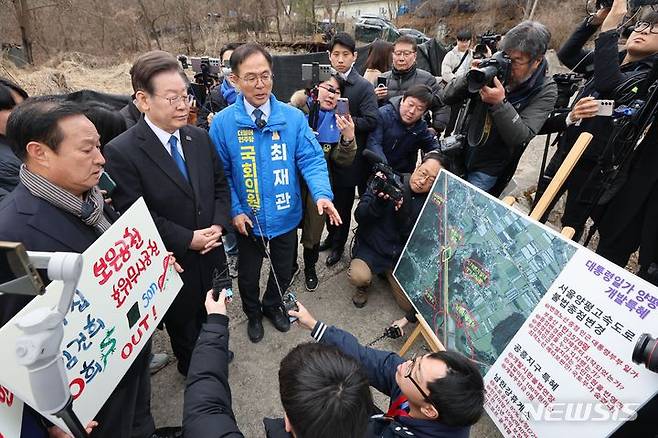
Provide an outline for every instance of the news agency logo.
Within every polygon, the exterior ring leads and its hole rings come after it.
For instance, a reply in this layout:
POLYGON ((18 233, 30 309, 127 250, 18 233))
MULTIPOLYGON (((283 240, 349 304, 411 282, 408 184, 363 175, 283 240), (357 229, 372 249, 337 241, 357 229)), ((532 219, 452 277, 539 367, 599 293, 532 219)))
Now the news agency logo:
POLYGON ((640 403, 625 403, 621 409, 613 411, 608 410, 605 404, 592 402, 564 402, 562 403, 553 403, 546 406, 540 403, 526 403, 524 408, 527 418, 532 421, 561 422, 621 422, 632 421, 637 418, 637 411, 640 407, 640 403))

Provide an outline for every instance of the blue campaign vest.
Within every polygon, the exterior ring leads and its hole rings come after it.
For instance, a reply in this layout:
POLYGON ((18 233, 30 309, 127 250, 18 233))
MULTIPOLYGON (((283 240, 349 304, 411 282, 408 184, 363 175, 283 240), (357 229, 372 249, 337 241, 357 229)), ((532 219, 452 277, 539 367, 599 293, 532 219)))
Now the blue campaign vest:
POLYGON ((303 204, 300 193, 300 177, 304 177, 315 200, 322 198, 333 199, 323 152, 301 111, 283 103, 270 96, 271 112, 265 126, 260 130, 245 110, 243 95, 239 95, 235 103, 218 113, 211 124, 210 135, 221 158, 231 191, 233 217, 244 212, 254 220, 254 232, 269 239, 285 233, 297 227, 302 217, 303 204))

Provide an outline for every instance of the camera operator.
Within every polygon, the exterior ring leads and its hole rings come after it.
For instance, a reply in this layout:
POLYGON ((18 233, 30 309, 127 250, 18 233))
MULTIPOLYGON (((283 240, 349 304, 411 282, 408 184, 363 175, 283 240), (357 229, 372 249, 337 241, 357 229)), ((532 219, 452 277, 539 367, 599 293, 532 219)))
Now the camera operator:
MULTIPOLYGON (((548 64, 545 55, 551 36, 549 31, 543 24, 533 21, 524 21, 507 32, 501 43, 502 54, 493 55, 500 71, 507 68, 501 64, 509 63, 508 81, 504 85, 496 75, 492 84, 482 86, 479 92, 470 94, 471 99, 463 129, 468 131, 468 144, 464 153, 467 180, 474 185, 495 195, 499 194, 512 176, 525 147, 541 128, 553 109, 557 96, 557 88, 552 78, 547 77, 548 64)), ((469 85, 467 78, 471 75, 472 70, 467 75, 457 78, 447 85, 444 94, 444 103, 453 105, 463 101, 469 97, 469 85)), ((488 60, 474 61, 474 65, 480 65, 488 60)))
MULTIPOLYGON (((200 109, 197 118, 196 126, 209 130, 210 124, 214 115, 228 106, 234 103, 236 99, 238 91, 235 87, 235 80, 231 72, 220 78, 220 82, 211 90, 204 104, 200 109)), ((237 43, 230 43, 223 46, 220 51, 220 58, 223 66, 229 61, 233 51, 241 44, 237 43)))
POLYGON ((417 67, 416 61, 417 55, 417 44, 415 39, 409 36, 401 36, 395 41, 393 49, 393 68, 380 76, 387 84, 375 86, 375 93, 379 101, 380 106, 386 104, 391 98, 402 95, 414 85, 424 84, 430 87, 434 96, 430 109, 432 114, 432 126, 438 134, 445 129, 448 123, 450 115, 450 108, 441 103, 439 84, 436 78, 430 73, 417 67))
POLYGON ((367 292, 373 274, 386 274, 393 287, 393 294, 401 307, 408 308, 407 300, 391 278, 390 273, 399 257, 436 177, 442 167, 442 156, 438 151, 432 151, 424 155, 422 162, 411 175, 404 174, 401 181, 390 181, 394 176, 377 173, 362 196, 354 214, 359 226, 356 232, 353 256, 348 272, 349 282, 357 288, 352 298, 353 303, 358 309, 366 305, 368 297, 367 292), (387 183, 393 183, 400 187, 401 197, 397 200, 392 199, 387 189, 378 184, 383 180, 387 183))
POLYGON ((423 355, 406 361, 395 353, 377 350, 360 345, 355 337, 349 333, 316 320, 302 304, 298 302, 299 311, 291 310, 289 314, 298 318, 300 326, 311 331, 312 337, 321 344, 334 346, 360 363, 368 378, 370 385, 391 398, 388 410, 383 416, 376 415, 371 417, 365 437, 414 436, 420 438, 440 437, 447 438, 468 438, 471 425, 475 424, 482 414, 484 401, 484 385, 482 377, 476 365, 462 354, 452 351, 442 351, 423 355))
MULTIPOLYGON (((344 169, 352 164, 357 151, 357 145, 355 139, 355 124, 350 114, 336 114, 336 108, 338 100, 345 91, 345 82, 337 73, 317 86, 316 91, 317 95, 316 110, 313 99, 305 90, 298 90, 291 98, 291 104, 302 110, 310 118, 310 112, 317 111, 317 126, 315 130, 316 137, 324 153, 330 178, 333 183, 336 178, 335 173, 337 169, 344 169)), ((306 184, 301 184, 301 193, 304 204, 301 241, 304 249, 303 255, 304 265, 305 284, 307 291, 314 291, 318 285, 316 266, 319 256, 321 237, 325 222, 325 217, 317 214, 317 209, 306 184)), ((299 271, 296 252, 293 267, 293 273, 299 271)), ((351 208, 346 214, 351 216, 351 208)))
MULTIPOLYGON (((325 438, 331 437, 352 438, 362 438, 366 430, 372 399, 368 381, 358 362, 335 347, 321 344, 305 343, 294 347, 281 361, 279 372, 279 388, 285 415, 284 419, 263 419, 268 437, 325 438)), ((183 432, 185 437, 224 438, 237 438, 245 436, 239 430, 232 408, 231 393, 228 378, 228 350, 229 334, 225 291, 221 292, 215 301, 212 290, 207 293, 205 302, 208 318, 201 331, 194 350, 186 383, 183 413, 183 432)))
POLYGON ((434 97, 431 88, 425 85, 414 85, 401 96, 394 97, 385 105, 379 109, 380 122, 374 131, 369 135, 366 148, 379 156, 383 162, 391 166, 395 171, 403 173, 411 173, 415 167, 419 150, 426 152, 438 149, 439 145, 435 135, 428 128, 423 116, 430 106, 434 97))
MULTIPOLYGON (((594 74, 579 93, 579 97, 591 97, 615 100, 615 107, 638 97, 633 90, 640 87, 658 57, 658 13, 650 11, 639 20, 625 47, 626 51, 618 52, 619 33, 616 28, 621 24, 626 13, 626 0, 615 0, 612 8, 599 10, 596 15, 589 17, 575 32, 582 47, 590 36, 601 26, 601 32, 595 41, 595 48, 593 52, 584 52, 572 44, 568 50, 594 60, 594 74)), ((564 211, 561 221, 563 226, 569 226, 577 230, 573 240, 578 240, 582 234, 592 202, 586 195, 595 191, 601 181, 589 178, 596 170, 602 154, 613 131, 614 125, 611 117, 591 117, 579 124, 574 124, 573 110, 570 117, 562 116, 562 134, 556 151, 545 171, 544 186, 538 187, 538 192, 542 191, 555 173, 580 134, 585 131, 595 134, 591 142, 563 185, 562 190, 556 196, 556 200, 566 191, 568 192, 564 211)), ((564 58, 566 52, 563 48, 560 52, 564 58)))

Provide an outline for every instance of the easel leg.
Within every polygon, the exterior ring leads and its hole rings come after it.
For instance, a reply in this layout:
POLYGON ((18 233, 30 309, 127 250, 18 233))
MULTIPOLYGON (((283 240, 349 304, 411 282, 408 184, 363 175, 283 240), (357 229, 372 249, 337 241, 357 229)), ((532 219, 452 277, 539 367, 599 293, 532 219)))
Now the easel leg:
POLYGON ((422 331, 422 327, 419 323, 402 347, 398 354, 401 356, 404 356, 415 342, 415 341, 422 331))

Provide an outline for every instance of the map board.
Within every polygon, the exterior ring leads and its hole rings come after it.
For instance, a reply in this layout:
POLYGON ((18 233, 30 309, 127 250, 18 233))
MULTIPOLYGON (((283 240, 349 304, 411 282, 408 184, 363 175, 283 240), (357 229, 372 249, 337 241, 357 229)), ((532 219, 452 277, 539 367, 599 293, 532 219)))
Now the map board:
POLYGON ((658 326, 658 291, 656 287, 567 239, 449 173, 441 170, 394 272, 395 277, 415 308, 446 348, 459 351, 480 365, 487 390, 485 408, 504 436, 547 437, 577 431, 580 437, 607 437, 658 391, 658 375, 630 361, 633 348, 641 333, 655 333, 658 326), (589 422, 570 422, 562 417, 571 409, 583 410, 585 420, 601 411, 596 427, 582 427, 589 422))
POLYGON ((485 372, 492 365, 576 251, 577 246, 546 227, 539 224, 449 173, 441 170, 394 272, 395 277, 417 310, 433 329, 445 347, 456 350, 481 363, 485 372))

